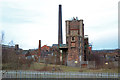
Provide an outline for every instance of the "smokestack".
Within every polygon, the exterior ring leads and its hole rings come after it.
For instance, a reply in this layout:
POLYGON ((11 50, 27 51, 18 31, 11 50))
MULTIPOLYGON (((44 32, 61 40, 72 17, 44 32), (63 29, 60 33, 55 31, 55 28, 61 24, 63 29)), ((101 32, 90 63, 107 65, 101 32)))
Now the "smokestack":
POLYGON ((59 15, 58 28, 58 45, 63 44, 62 33, 62 5, 59 5, 59 15))
POLYGON ((38 51, 39 57, 41 54, 41 40, 39 40, 39 44, 38 51))

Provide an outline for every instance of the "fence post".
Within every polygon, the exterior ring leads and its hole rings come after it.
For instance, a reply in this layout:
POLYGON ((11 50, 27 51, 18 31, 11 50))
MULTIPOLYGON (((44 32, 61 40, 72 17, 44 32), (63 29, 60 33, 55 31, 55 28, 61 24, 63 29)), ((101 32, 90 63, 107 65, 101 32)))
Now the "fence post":
POLYGON ((101 79, 102 77, 102 72, 101 74, 101 79))
POLYGON ((108 71, 107 73, 107 79, 108 77, 108 71))
POLYGON ((17 69, 16 71, 16 79, 17 77, 17 69))
POLYGON ((66 72, 64 74, 66 79, 66 72))
POLYGON ((21 75, 21 69, 20 72, 20 78, 22 78, 21 75))

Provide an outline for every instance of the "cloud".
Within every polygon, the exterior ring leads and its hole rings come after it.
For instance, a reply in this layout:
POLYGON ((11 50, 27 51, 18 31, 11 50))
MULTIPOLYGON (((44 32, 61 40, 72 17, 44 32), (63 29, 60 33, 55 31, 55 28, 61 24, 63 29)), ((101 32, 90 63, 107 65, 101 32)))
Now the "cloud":
POLYGON ((14 40, 15 43, 19 43, 20 44, 22 48, 26 49, 33 48, 37 48, 38 46, 38 40, 41 39, 42 41, 42 45, 46 44, 51 45, 58 42, 57 41, 58 37, 57 38, 58 28, 58 4, 60 3, 62 4, 63 32, 64 43, 66 42, 65 39, 65 20, 68 20, 74 17, 78 16, 79 19, 83 19, 84 20, 85 34, 89 35, 89 38, 90 42, 93 42, 94 48, 97 49, 102 48, 100 47, 109 48, 113 48, 117 46, 117 43, 114 44, 116 45, 110 44, 117 41, 117 16, 118 18, 117 11, 118 13, 117 8, 118 1, 116 0, 70 0, 24 0, 3 0, 5 1, 0 1, 0 14, 1 12, 0 20, 1 18, 0 23, 1 23, 0 28, 5 31, 6 39, 6 43, 9 41, 14 40), (115 39, 111 41, 110 42, 111 39, 115 39))
POLYGON ((0 22, 3 23, 11 23, 15 24, 28 23, 35 22, 35 18, 39 16, 42 18, 46 15, 44 13, 40 11, 39 13, 36 9, 38 9, 38 7, 33 7, 34 10, 33 11, 31 7, 29 4, 29 8, 27 7, 22 7, 26 5, 24 3, 26 2, 22 3, 12 2, 7 1, 9 2, 4 2, 4 1, 0 3, 1 4, 0 9, 1 7, 1 12, 0 10, 1 14, 0 18, 1 18, 0 22))
POLYGON ((113 25, 113 28, 105 29, 103 28, 102 30, 98 28, 99 29, 93 32, 89 33, 89 42, 92 43, 93 43, 93 49, 106 49, 104 48, 109 49, 115 48, 113 49, 118 48, 118 28, 116 26, 118 25, 113 25))

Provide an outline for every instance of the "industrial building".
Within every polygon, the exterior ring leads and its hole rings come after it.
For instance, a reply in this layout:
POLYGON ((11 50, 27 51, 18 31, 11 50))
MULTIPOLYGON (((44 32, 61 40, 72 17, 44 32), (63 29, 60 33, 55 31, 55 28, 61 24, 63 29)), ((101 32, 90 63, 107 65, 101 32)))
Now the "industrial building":
POLYGON ((88 60, 86 55, 88 55, 89 46, 88 37, 87 38, 85 37, 84 39, 84 24, 82 19, 80 20, 78 20, 77 16, 75 19, 74 16, 72 20, 68 20, 64 21, 66 22, 66 44, 62 44, 62 5, 59 5, 59 25, 58 30, 59 28, 58 32, 59 30, 58 35, 58 44, 60 51, 61 55, 60 53, 60 62, 61 60, 63 65, 64 64, 68 66, 73 66, 78 65, 76 64, 82 62, 80 61, 84 61, 88 60), (85 39, 85 44, 84 42, 85 39))
POLYGON ((62 64, 66 64, 68 66, 77 66, 78 63, 89 60, 87 55, 89 55, 90 53, 88 54, 89 50, 89 46, 88 37, 85 36, 84 38, 84 25, 83 20, 78 20, 78 18, 74 18, 71 20, 66 20, 66 44, 60 44, 59 47, 60 51, 62 55, 61 54, 62 60, 59 61, 62 61, 62 64))
MULTIPOLYGON (((62 5, 59 5, 59 9, 58 13, 59 11, 58 18, 58 44, 53 44, 53 45, 50 50, 50 46, 48 51, 47 49, 47 53, 51 53, 55 54, 57 58, 56 57, 56 62, 57 64, 61 64, 69 66, 76 66, 78 65, 79 67, 79 63, 85 61, 90 60, 88 56, 90 55, 90 50, 89 46, 88 37, 86 36, 84 36, 84 24, 82 19, 78 20, 77 16, 75 19, 74 16, 72 20, 68 20, 64 21, 66 22, 66 44, 63 44, 62 28, 62 5)), ((39 40, 39 44, 38 53, 42 58, 42 55, 46 54, 46 50, 45 52, 41 47, 41 40, 39 40)), ((43 47, 45 47, 44 45, 43 47)))

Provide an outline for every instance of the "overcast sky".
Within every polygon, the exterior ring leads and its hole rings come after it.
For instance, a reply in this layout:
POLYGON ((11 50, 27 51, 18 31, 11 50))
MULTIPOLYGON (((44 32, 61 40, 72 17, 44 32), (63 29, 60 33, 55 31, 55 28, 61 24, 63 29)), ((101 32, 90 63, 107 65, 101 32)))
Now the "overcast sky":
POLYGON ((40 39, 42 42, 42 46, 45 45, 52 46, 52 44, 57 44, 58 42, 58 5, 61 4, 62 4, 62 18, 63 36, 64 44, 66 41, 65 35, 66 37, 65 30, 65 20, 71 20, 72 18, 77 16, 79 20, 80 19, 83 19, 84 21, 84 25, 85 35, 88 35, 89 39, 89 44, 90 42, 93 46, 93 49, 114 49, 118 48, 118 1, 120 0, 0 0, 0 32, 3 31, 4 31, 5 35, 4 42, 6 44, 8 44, 12 39, 15 44, 19 44, 20 48, 27 49, 31 49, 38 48, 38 43, 40 39))

